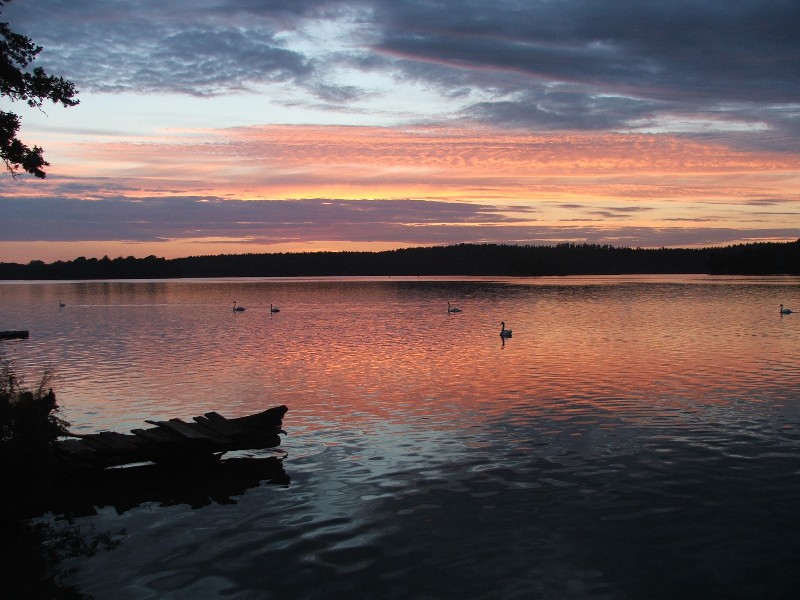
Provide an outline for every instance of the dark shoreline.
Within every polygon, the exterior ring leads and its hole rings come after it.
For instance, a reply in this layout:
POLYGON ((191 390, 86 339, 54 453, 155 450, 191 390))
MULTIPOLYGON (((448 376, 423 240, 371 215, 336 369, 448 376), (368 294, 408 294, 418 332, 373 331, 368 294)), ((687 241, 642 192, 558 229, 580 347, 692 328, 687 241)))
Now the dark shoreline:
POLYGON ((800 275, 800 239, 794 242, 757 243, 694 249, 670 248, 651 249, 629 248, 589 244, 561 244, 553 246, 534 246, 487 244, 463 244, 447 246, 414 248, 377 252, 318 252, 200 256, 172 259, 154 257, 80 258, 70 261, 15 263, 0 263, 0 280, 156 279, 234 277, 384 276, 548 276, 573 275, 684 274, 733 275, 800 275))

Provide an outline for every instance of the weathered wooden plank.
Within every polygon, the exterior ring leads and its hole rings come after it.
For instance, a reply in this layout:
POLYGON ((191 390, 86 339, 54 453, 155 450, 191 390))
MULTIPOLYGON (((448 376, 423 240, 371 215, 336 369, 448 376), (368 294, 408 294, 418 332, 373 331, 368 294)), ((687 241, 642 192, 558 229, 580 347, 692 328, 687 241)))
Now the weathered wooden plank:
POLYGON ((208 421, 205 422, 198 420, 203 418, 194 417, 196 423, 192 425, 204 433, 204 435, 217 444, 224 446, 230 446, 234 444, 234 440, 231 438, 224 435, 212 427, 207 426, 208 421))
POLYGON ((217 422, 211 421, 203 417, 194 418, 199 425, 212 430, 232 440, 235 440, 242 436, 245 432, 239 428, 223 422, 217 422))
POLYGON ((220 414, 214 411, 204 413, 204 416, 210 420, 217 422, 222 422, 227 423, 230 421, 220 414))
POLYGON ((83 437, 81 440, 82 443, 96 450, 101 451, 109 450, 113 449, 113 445, 111 441, 103 437, 99 434, 92 434, 83 437))
POLYGON ((136 438, 116 432, 107 431, 97 434, 108 441, 113 448, 121 450, 134 449, 139 448, 139 444, 135 443, 136 438))
POLYGON ((167 421, 159 421, 159 427, 173 431, 188 439, 196 440, 211 441, 209 437, 204 434, 201 430, 181 420, 181 419, 174 418, 167 421))
POLYGON ((155 428, 150 429, 134 429, 130 431, 135 435, 148 440, 156 442, 173 442, 184 438, 175 432, 171 432, 167 429, 155 428))
POLYGON ((235 435, 231 432, 229 427, 225 427, 225 423, 218 424, 210 420, 204 416, 196 416, 192 418, 197 424, 212 430, 222 435, 235 435))
POLYGON ((243 430, 226 419, 222 416, 215 412, 204 413, 207 421, 198 421, 225 435, 232 436, 243 434, 243 430))
POLYGON ((264 428, 267 427, 277 427, 281 425, 282 419, 288 409, 284 404, 261 412, 253 415, 249 415, 227 419, 227 421, 246 430, 251 430, 256 427, 264 428))
POLYGON ((206 459, 217 459, 227 451, 239 449, 274 447, 280 444, 279 432, 282 418, 288 409, 284 405, 253 415, 229 419, 213 411, 194 418, 194 423, 175 418, 159 421, 146 420, 156 427, 145 429, 134 429, 128 434, 106 431, 90 434, 76 434, 77 440, 60 440, 58 445, 65 455, 85 462, 87 468, 97 469, 137 461, 148 460, 173 466, 184 463, 194 465, 206 459))
POLYGON ((71 454, 78 454, 95 453, 94 449, 84 444, 82 440, 72 439, 68 439, 66 440, 61 440, 57 443, 59 449, 71 454))

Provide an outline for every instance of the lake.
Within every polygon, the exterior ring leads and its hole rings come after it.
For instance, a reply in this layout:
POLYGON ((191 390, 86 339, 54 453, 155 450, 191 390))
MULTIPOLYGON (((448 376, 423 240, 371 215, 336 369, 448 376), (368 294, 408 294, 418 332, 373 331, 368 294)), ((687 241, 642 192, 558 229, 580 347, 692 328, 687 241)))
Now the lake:
POLYGON ((69 563, 78 569, 68 580, 97 599, 194 598, 272 599, 794 598, 800 583, 800 315, 779 315, 779 303, 800 310, 800 277, 610 276, 523 279, 337 278, 0 283, 0 329, 30 329, 30 339, 2 343, 3 352, 32 386, 46 367, 54 370, 57 397, 75 432, 128 431, 149 419, 190 418, 211 410, 236 417, 285 403, 283 449, 288 485, 262 484, 201 508, 147 502, 120 513, 108 506, 74 522, 88 531, 125 531, 119 547, 69 563), (514 332, 509 340, 499 337, 501 320, 514 332), (447 313, 447 301, 463 312, 447 313), (234 300, 247 310, 233 312, 234 300))

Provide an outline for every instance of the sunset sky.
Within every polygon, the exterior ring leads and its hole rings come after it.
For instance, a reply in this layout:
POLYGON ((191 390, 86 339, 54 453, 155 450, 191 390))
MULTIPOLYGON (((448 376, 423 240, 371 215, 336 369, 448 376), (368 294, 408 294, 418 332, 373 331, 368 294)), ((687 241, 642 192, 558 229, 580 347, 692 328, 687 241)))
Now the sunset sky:
POLYGON ((800 238, 800 2, 789 0, 701 2, 697 0, 232 0, 15 0, 1 9, 0 19, 45 48, 34 65, 75 82, 81 104, 69 109, 49 104, 41 112, 0 98, 0 109, 22 116, 21 140, 44 147, 49 166, 47 180, 0 175, 0 262, 150 255, 173 257, 224 253, 383 249, 468 242, 528 244, 595 243, 634 247, 694 247, 757 241, 788 241, 800 238))

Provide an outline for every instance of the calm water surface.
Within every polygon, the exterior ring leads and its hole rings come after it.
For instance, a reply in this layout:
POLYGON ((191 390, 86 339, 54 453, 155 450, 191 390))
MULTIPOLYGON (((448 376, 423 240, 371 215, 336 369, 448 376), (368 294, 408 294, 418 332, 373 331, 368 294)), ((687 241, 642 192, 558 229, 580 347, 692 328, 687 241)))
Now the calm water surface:
POLYGON ((74 431, 128 430, 150 419, 193 416, 211 410, 233 417, 286 403, 284 467, 292 483, 251 487, 231 504, 212 502, 201 509, 146 503, 120 514, 109 506, 75 522, 88 530, 126 530, 120 548, 75 561, 78 570, 70 581, 95 598, 300 598, 795 598, 800 579, 800 313, 780 316, 778 304, 800 309, 800 278, 597 277, 487 280, 376 279, 128 281, 0 284, 0 329, 30 328, 30 340, 3 343, 3 351, 32 384, 47 366, 55 369, 57 396, 74 431), (504 343, 499 334, 501 320, 515 333, 504 343), (464 312, 448 315, 447 300, 464 312), (248 310, 233 313, 234 299, 248 310))

